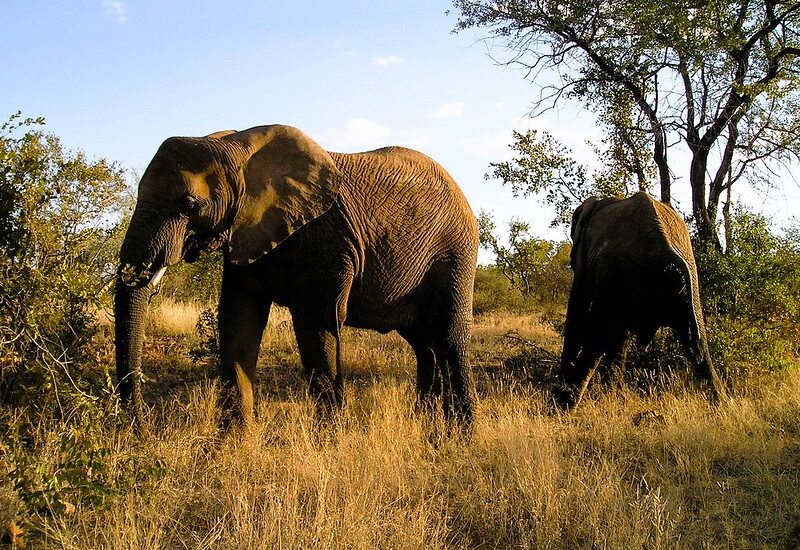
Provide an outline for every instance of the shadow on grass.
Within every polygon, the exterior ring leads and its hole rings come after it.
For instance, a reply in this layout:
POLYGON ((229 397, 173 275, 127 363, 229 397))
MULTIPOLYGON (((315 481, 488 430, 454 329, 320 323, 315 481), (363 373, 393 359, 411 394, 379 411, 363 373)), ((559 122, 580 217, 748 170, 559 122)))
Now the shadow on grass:
MULTIPOLYGON (((513 331, 502 336, 500 346, 492 350, 478 350, 472 354, 475 360, 472 368, 478 398, 495 397, 519 390, 535 390, 549 396, 562 387, 559 374, 560 356, 513 331)), ((152 338, 145 351, 143 363, 145 401, 151 406, 175 401, 187 403, 192 388, 217 379, 213 355, 191 359, 192 341, 190 337, 163 336, 152 338)), ((691 385, 692 372, 678 345, 666 334, 660 334, 648 350, 639 350, 630 344, 625 372, 618 368, 604 372, 601 364, 590 387, 592 393, 602 392, 606 388, 623 385, 643 395, 681 388, 685 389, 691 385)), ((259 398, 273 402, 296 401, 306 398, 307 385, 296 349, 286 348, 261 354, 254 384, 259 398)), ((367 364, 344 364, 344 385, 357 394, 379 382, 394 384, 409 383, 415 385, 416 367, 412 358, 390 368, 375 368, 367 364)))

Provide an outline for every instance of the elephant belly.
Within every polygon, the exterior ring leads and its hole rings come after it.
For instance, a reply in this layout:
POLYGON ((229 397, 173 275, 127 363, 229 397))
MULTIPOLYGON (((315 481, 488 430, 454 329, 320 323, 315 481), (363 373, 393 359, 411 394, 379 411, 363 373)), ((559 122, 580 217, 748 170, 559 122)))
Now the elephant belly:
POLYGON ((419 308, 412 297, 406 297, 391 301, 383 300, 378 297, 369 298, 351 294, 347 309, 347 316, 344 324, 351 327, 375 330, 384 334, 400 328, 413 325, 418 313, 419 308))

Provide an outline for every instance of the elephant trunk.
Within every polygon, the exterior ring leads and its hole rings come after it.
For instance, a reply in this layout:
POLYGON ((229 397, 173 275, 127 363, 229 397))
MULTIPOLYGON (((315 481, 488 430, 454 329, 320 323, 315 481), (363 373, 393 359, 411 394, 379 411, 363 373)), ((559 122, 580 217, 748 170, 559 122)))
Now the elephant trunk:
POLYGON ((116 286, 114 310, 115 316, 115 332, 116 364, 119 393, 123 403, 129 410, 135 419, 141 419, 143 411, 143 401, 141 385, 141 356, 143 344, 145 323, 148 306, 148 302, 152 289, 148 286, 134 287, 126 285, 122 280, 118 280, 116 286))
POLYGON ((118 389, 122 401, 135 419, 141 419, 144 408, 142 393, 141 358, 149 300, 167 267, 180 259, 185 223, 178 220, 161 220, 152 212, 137 207, 120 250, 120 263, 116 281, 114 311, 115 317, 115 340, 118 389))

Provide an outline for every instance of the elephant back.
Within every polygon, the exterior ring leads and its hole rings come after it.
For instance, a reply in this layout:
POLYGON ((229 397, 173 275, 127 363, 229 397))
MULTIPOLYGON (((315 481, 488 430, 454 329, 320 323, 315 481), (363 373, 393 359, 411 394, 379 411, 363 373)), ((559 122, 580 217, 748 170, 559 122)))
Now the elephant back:
POLYGON ((330 153, 339 168, 342 180, 340 190, 343 206, 358 222, 362 222, 367 232, 395 231, 399 229, 407 233, 423 232, 434 238, 438 235, 446 235, 446 241, 451 243, 454 235, 459 235, 460 244, 477 252, 478 240, 476 219, 462 191, 445 169, 434 160, 420 152, 402 147, 387 147, 366 152, 352 154, 330 153))

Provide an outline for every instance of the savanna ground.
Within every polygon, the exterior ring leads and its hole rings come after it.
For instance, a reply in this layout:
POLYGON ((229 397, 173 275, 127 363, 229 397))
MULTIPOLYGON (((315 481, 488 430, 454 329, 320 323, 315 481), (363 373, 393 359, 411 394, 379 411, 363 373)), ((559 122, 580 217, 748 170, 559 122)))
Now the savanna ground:
MULTIPOLYGON (((548 383, 561 343, 557 330, 541 315, 489 314, 477 317, 470 348, 479 402, 473 437, 434 437, 429 422, 413 413, 415 364, 412 351, 397 335, 345 330, 342 361, 346 370, 346 407, 331 427, 315 430, 313 408, 307 397, 288 312, 274 308, 259 361, 258 426, 243 437, 222 437, 216 428, 215 386, 208 374, 208 354, 187 351, 203 347, 194 327, 201 308, 165 301, 153 312, 144 364, 149 415, 146 435, 134 436, 112 398, 98 405, 104 412, 72 437, 79 447, 96 448, 85 438, 102 439, 104 455, 85 457, 85 479, 115 480, 103 498, 76 501, 60 486, 39 513, 25 517, 13 489, 0 489, 0 509, 24 532, 12 539, 39 548, 749 548, 800 547, 800 372, 792 370, 732 379, 731 400, 713 407, 684 370, 662 375, 644 371, 628 377, 624 384, 595 385, 581 408, 567 415, 550 411, 548 383), (102 476, 91 474, 92 466, 103 469, 102 476)), ((42 421, 35 436, 46 442, 30 460, 34 466, 55 471, 65 463, 64 431, 70 419, 42 421)), ((110 332, 104 351, 113 365, 110 332)), ((0 468, 10 468, 8 458, 0 457, 0 468)))

